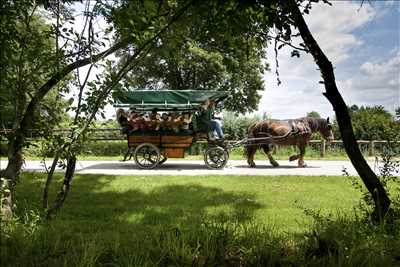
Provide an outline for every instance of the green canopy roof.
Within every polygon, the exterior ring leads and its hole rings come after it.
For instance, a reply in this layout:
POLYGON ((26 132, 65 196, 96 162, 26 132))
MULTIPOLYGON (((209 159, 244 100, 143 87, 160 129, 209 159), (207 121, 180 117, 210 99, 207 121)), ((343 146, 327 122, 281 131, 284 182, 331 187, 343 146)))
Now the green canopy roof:
POLYGON ((207 99, 215 101, 217 103, 228 97, 228 92, 224 91, 189 90, 132 90, 130 91, 121 91, 115 92, 113 96, 115 101, 114 106, 117 107, 133 107, 141 109, 153 109, 151 108, 166 109, 176 108, 181 109, 196 109, 207 99))

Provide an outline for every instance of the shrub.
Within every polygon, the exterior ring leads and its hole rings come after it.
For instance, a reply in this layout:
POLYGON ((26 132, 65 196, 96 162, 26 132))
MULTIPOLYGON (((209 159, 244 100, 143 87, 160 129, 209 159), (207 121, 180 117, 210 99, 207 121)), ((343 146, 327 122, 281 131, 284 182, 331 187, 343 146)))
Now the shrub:
POLYGON ((247 137, 247 134, 249 126, 253 123, 261 119, 260 117, 255 115, 251 117, 238 115, 232 112, 225 112, 224 115, 224 120, 223 129, 225 134, 229 135, 229 139, 238 140, 247 137))

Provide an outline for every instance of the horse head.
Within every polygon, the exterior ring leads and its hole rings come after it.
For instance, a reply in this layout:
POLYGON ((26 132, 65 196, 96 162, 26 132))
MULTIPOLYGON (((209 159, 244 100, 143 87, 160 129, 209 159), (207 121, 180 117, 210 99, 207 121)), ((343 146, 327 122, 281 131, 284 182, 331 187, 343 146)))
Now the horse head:
POLYGON ((323 137, 325 139, 329 142, 333 140, 334 138, 333 132, 332 129, 332 125, 330 122, 329 117, 325 120, 326 119, 322 119, 322 122, 319 127, 319 131, 323 137))

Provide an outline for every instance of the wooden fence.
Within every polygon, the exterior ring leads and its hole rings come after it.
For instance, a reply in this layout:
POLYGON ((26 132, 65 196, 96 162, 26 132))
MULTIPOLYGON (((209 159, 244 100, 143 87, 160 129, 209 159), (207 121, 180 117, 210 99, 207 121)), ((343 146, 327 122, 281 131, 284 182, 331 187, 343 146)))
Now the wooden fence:
MULTIPOLYGON (((121 128, 94 128, 88 130, 88 139, 92 141, 109 141, 126 140, 126 135, 122 133, 121 128)), ((343 140, 332 140, 329 144, 324 140, 311 140, 310 143, 314 148, 318 146, 320 153, 320 157, 326 157, 327 149, 332 146, 339 145, 344 150, 343 144, 343 140)), ((371 140, 373 141, 365 140, 358 140, 357 142, 359 146, 367 147, 367 152, 368 156, 374 156, 376 151, 377 145, 381 147, 387 145, 389 141, 371 140)), ((53 134, 67 136, 71 134, 71 129, 54 129, 53 134)), ((31 131, 28 137, 31 140, 40 140, 44 137, 34 132, 36 131, 31 131)), ((11 132, 12 130, 4 129, 0 131, 0 136, 11 132)), ((400 141, 395 141, 396 144, 400 145, 400 141)), ((278 149, 280 148, 275 147, 274 150, 278 149)), ((198 143, 206 143, 204 141, 198 143)))

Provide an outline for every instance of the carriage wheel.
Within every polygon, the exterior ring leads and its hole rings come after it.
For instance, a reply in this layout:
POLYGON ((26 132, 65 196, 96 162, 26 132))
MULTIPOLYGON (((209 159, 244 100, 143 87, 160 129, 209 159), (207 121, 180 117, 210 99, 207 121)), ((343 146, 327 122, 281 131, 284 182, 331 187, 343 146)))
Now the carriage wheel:
POLYGON ((149 143, 145 143, 140 145, 135 149, 134 154, 134 158, 135 162, 139 168, 146 169, 151 169, 155 168, 158 164, 160 160, 160 153, 159 148, 154 145, 149 143))
POLYGON ((222 148, 217 146, 209 148, 205 151, 204 156, 204 160, 207 167, 211 169, 221 169, 225 167, 227 163, 228 159, 228 152, 222 148))

